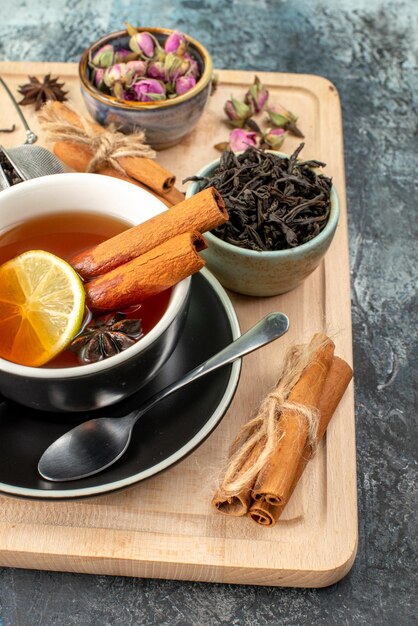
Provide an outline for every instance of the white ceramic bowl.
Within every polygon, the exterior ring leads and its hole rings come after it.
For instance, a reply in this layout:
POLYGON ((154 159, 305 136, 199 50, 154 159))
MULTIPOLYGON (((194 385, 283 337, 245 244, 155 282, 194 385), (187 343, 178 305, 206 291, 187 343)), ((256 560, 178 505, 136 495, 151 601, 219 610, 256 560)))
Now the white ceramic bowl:
MULTIPOLYGON (((167 310, 154 328, 133 346, 122 352, 101 362, 68 368, 36 368, 19 365, 0 358, 0 393, 6 397, 37 409, 53 411, 80 411, 91 410, 112 404, 130 395, 149 382, 170 355, 175 347, 187 313, 190 287, 190 277, 173 287, 167 310)), ((104 214, 116 217, 134 225, 144 221, 165 210, 165 205, 153 195, 127 182, 106 176, 73 173, 53 175, 26 181, 0 193, 0 235, 24 219, 61 212, 83 211, 104 214)))

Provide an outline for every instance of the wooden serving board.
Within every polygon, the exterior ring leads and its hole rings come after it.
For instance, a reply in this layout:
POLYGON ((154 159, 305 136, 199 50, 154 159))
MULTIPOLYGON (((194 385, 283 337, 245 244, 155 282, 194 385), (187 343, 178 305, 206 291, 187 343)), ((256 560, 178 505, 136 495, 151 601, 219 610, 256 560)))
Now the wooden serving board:
MULTIPOLYGON (((270 91, 271 102, 279 102, 299 115, 299 125, 306 135, 303 157, 318 159, 327 163, 326 173, 332 177, 340 199, 341 215, 335 239, 320 267, 298 288, 289 294, 268 298, 253 298, 230 293, 243 331, 271 310, 281 310, 290 317, 290 332, 279 341, 245 358, 237 393, 221 424, 205 443, 184 461, 162 474, 121 492, 85 500, 50 502, 29 501, 0 496, 0 565, 90 573, 281 586, 320 587, 334 583, 347 573, 354 561, 357 544, 357 518, 354 403, 352 383, 347 391, 314 458, 309 464, 283 516, 274 528, 259 527, 248 518, 228 518, 214 511, 210 504, 218 476, 227 456, 228 447, 240 427, 256 409, 261 399, 274 384, 284 351, 290 343, 308 341, 316 331, 325 330, 334 337, 337 355, 352 363, 350 291, 341 113, 338 94, 331 83, 319 76, 270 73, 258 74, 270 91)), ((219 86, 196 130, 182 144, 158 154, 159 162, 174 172, 179 182, 219 155, 212 145, 227 138, 228 130, 222 122, 224 102, 232 95, 242 96, 253 79, 253 73, 241 71, 221 71, 219 86)), ((29 75, 58 74, 66 83, 74 107, 85 113, 79 89, 76 64, 48 63, 0 63, 0 72, 14 93, 29 75)), ((0 142, 11 147, 25 141, 24 131, 6 94, 0 92, 0 129, 17 123, 19 132, 0 136, 0 142)), ((291 153, 299 143, 298 138, 289 137, 283 147, 284 152, 291 153)), ((23 110, 37 132, 36 117, 29 106, 23 110)))

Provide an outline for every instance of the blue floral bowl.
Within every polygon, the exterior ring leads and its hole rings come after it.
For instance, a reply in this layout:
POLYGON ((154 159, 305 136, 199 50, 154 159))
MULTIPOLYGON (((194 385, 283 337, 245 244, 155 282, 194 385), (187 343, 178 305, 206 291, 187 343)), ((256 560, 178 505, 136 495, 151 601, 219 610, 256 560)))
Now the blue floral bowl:
MULTIPOLYGON (((253 296, 271 296, 285 293, 291 291, 301 283, 317 268, 331 243, 337 227, 339 216, 339 205, 338 198, 334 185, 331 189, 331 208, 328 220, 322 231, 315 237, 306 243, 290 249, 275 251, 256 251, 239 247, 224 241, 211 232, 204 233, 208 248, 201 253, 204 258, 210 271, 214 274, 224 287, 241 294, 253 296)), ((196 177, 211 177, 219 166, 219 159, 210 163, 197 172, 196 177)), ((199 192, 201 188, 201 182, 191 182, 188 187, 186 194, 186 199, 199 192)), ((288 155, 278 152, 270 151, 280 156, 288 158, 288 155)))
MULTIPOLYGON (((99 48, 109 43, 128 48, 129 36, 126 30, 109 34, 96 41, 82 53, 79 65, 79 73, 82 94, 89 113, 98 123, 104 126, 114 123, 124 132, 128 133, 143 128, 146 133, 146 141, 156 150, 173 146, 183 140, 193 129, 201 117, 210 94, 213 69, 212 60, 206 48, 194 39, 185 34, 191 56, 198 62, 201 75, 195 86, 184 94, 172 99, 154 102, 139 102, 122 100, 102 92, 92 83, 89 60, 99 48)), ((169 29, 159 28, 141 28, 137 30, 151 33, 161 42, 174 31, 169 29)))

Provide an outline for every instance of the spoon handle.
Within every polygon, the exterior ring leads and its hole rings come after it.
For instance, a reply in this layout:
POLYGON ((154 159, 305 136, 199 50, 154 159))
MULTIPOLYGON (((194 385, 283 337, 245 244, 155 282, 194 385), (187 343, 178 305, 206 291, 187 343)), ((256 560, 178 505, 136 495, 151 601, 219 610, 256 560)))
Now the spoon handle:
POLYGON ((276 312, 268 315, 233 342, 209 359, 186 374, 184 377, 168 386, 153 396, 139 409, 130 413, 127 417, 135 423, 137 419, 168 395, 178 390, 193 381, 220 367, 230 363, 243 356, 269 343, 283 335, 288 330, 289 324, 289 320, 285 314, 276 312))
POLYGON ((31 130, 26 119, 21 110, 15 98, 7 85, 4 80, 0 76, 0 82, 4 88, 11 100, 20 118, 25 129, 27 138, 25 144, 32 144, 36 142, 38 138, 36 134, 31 130))

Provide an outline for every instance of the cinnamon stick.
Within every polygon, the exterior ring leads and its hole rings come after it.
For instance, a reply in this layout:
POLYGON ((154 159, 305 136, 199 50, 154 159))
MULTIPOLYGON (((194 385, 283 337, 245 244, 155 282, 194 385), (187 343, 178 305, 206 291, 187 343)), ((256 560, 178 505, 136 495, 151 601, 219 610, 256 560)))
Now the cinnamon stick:
MULTIPOLYGON (((353 373, 351 368, 344 360, 339 357, 334 357, 322 392, 318 407, 319 413, 319 421, 317 435, 317 441, 319 442, 325 433, 330 421, 352 378, 353 373)), ((288 499, 280 504, 279 506, 275 506, 266 501, 254 501, 251 506, 249 512, 249 516, 257 523, 261 525, 270 526, 274 525, 280 517, 292 494, 311 456, 311 451, 309 445, 307 445, 301 458, 289 492, 288 499)))
MULTIPOLYGON (((53 149, 56 156, 69 167, 74 170, 80 172, 86 172, 91 158, 91 151, 86 147, 74 142, 64 141, 56 142, 53 149)), ((178 202, 184 199, 184 195, 174 188, 164 195, 160 195, 142 183, 130 177, 123 174, 117 170, 109 166, 105 166, 98 169, 95 173, 120 179, 135 185, 144 189, 162 201, 169 208, 178 202), (177 199, 181 196, 181 200, 177 199)))
POLYGON ((161 292, 201 269, 205 263, 198 253, 206 247, 205 240, 199 232, 189 232, 177 235, 146 253, 85 284, 86 304, 94 312, 123 310, 161 292))
MULTIPOLYGON (((175 181, 175 176, 156 162, 151 159, 143 157, 122 157, 117 160, 126 172, 128 176, 142 183, 160 195, 168 192, 174 187, 175 181)), ((82 120, 78 114, 64 103, 58 102, 54 102, 52 106, 60 115, 63 119, 80 128, 84 128, 82 120)), ((103 133, 105 129, 97 123, 89 122, 90 125, 96 133, 103 133)), ((94 154, 90 150, 89 162, 94 154)), ((81 172, 86 170, 77 170, 81 172)))
POLYGON ((168 210, 136 226, 126 230, 114 237, 77 255, 70 260, 71 264, 82 277, 86 279, 108 272, 125 263, 145 253, 178 234, 195 230, 202 232, 209 230, 229 219, 221 195, 211 186, 168 210))
MULTIPOLYGON (((253 485, 249 485, 238 493, 232 496, 226 495, 221 486, 217 491, 212 499, 212 503, 219 512, 232 516, 244 516, 248 511, 252 502, 251 489, 253 485)), ((243 465, 241 469, 242 472, 246 471, 252 465, 254 461, 259 455, 261 451, 261 444, 255 446, 243 465)))
MULTIPOLYGON (((296 473, 307 442, 309 427, 306 419, 298 410, 285 409, 280 418, 280 429, 282 434, 269 461, 257 477, 253 492, 253 499, 257 501, 265 501, 276 506, 288 500, 294 477, 296 473)), ((324 336, 325 343, 314 355, 312 359, 289 394, 287 401, 291 403, 296 403, 317 409, 329 370, 333 359, 334 347, 333 342, 324 336)))

